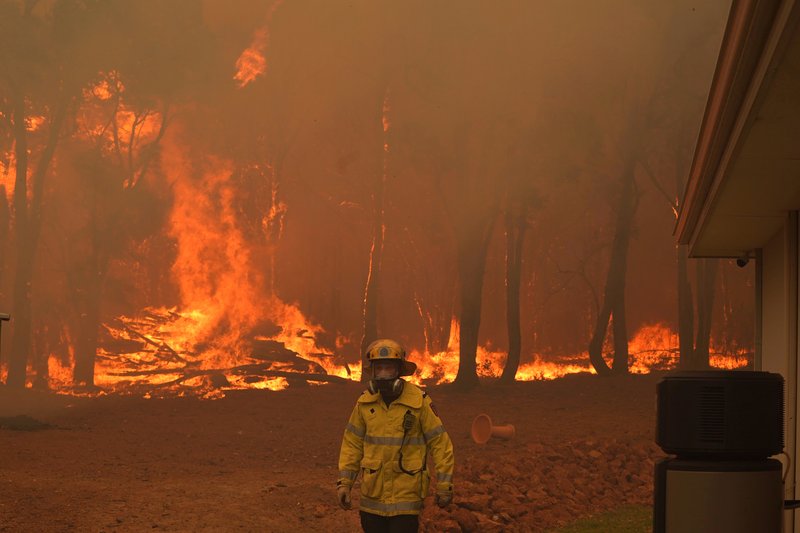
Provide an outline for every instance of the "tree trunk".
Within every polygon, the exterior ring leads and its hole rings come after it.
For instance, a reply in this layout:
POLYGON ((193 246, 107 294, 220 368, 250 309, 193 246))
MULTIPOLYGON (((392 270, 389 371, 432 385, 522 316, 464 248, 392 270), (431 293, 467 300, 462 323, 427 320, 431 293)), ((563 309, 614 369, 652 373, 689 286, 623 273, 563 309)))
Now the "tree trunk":
POLYGON ((508 357, 500 380, 505 383, 510 383, 514 381, 519 366, 521 353, 521 331, 520 296, 522 261, 522 254, 527 226, 527 209, 523 206, 515 215, 510 208, 506 215, 506 307, 508 342, 508 357))
POLYGON ((609 321, 613 315, 614 355, 613 370, 618 373, 628 373, 628 344, 625 313, 625 287, 627 267, 627 258, 633 219, 636 209, 634 164, 632 159, 628 164, 623 175, 622 188, 617 216, 614 240, 612 244, 609 269, 607 275, 603 304, 599 313, 597 323, 589 345, 590 362, 599 375, 608 374, 612 369, 605 362, 602 351, 608 329, 609 321))
POLYGON ((679 339, 679 367, 683 369, 692 369, 694 360, 694 311, 692 289, 688 277, 688 247, 680 244, 676 249, 678 269, 678 317, 679 339))
POLYGON ((438 319, 434 321, 430 347, 433 353, 438 353, 446 351, 448 347, 452 330, 453 320, 453 307, 451 298, 450 306, 446 308, 435 309, 438 319))
POLYGON ((482 227, 478 221, 474 232, 463 228, 457 244, 458 267, 460 283, 460 343, 459 366, 455 382, 459 387, 467 389, 478 385, 476 357, 481 314, 483 281, 486 257, 494 223, 494 214, 488 215, 482 227))
POLYGON ((21 388, 25 386, 27 363, 29 359, 32 323, 31 296, 36 251, 41 224, 41 216, 44 188, 44 181, 57 146, 61 127, 66 116, 67 102, 63 98, 57 105, 48 136, 48 140, 32 178, 32 195, 29 209, 27 199, 27 140, 25 128, 24 100, 20 96, 20 101, 15 107, 15 141, 17 145, 17 168, 14 201, 16 228, 16 245, 18 249, 13 302, 14 324, 12 343, 7 382, 8 386, 21 388), (20 165, 19 155, 22 150, 26 152, 24 165, 20 165))
POLYGON ((49 362, 50 354, 49 347, 52 346, 51 340, 53 333, 48 326, 40 322, 32 326, 31 344, 29 352, 32 356, 28 366, 33 370, 31 388, 37 390, 48 390, 50 382, 49 369, 49 362))
POLYGON ((595 329, 591 338, 588 349, 590 362, 598 375, 605 375, 610 373, 611 369, 604 360, 602 351, 611 315, 611 306, 607 295, 602 307, 598 314, 595 329))
POLYGON ((729 353, 731 350, 731 342, 733 333, 733 327, 732 320, 734 313, 730 298, 728 278, 728 270, 724 263, 718 264, 717 271, 720 304, 722 314, 721 318, 722 322, 719 329, 722 332, 720 338, 716 339, 724 353, 729 353))
POLYGON ((619 288, 619 292, 615 303, 615 307, 612 312, 613 318, 612 328, 614 340, 614 346, 613 371, 618 374, 626 374, 629 372, 628 365, 629 361, 627 328, 625 302, 625 279, 623 275, 619 288))
POLYGON ((16 265, 16 271, 13 302, 13 330, 11 350, 8 369, 7 386, 21 388, 25 386, 27 371, 27 364, 30 356, 31 322, 31 273, 33 261, 32 243, 26 241, 23 234, 18 236, 18 259, 16 265))
POLYGON ((8 202, 6 189, 4 185, 0 185, 0 301, 6 301, 4 293, 4 283, 7 252, 9 244, 8 238, 10 223, 10 211, 8 202))
MULTIPOLYGON (((385 233, 384 216, 384 193, 388 159, 387 150, 388 144, 382 141, 383 151, 383 168, 374 183, 373 200, 373 217, 372 240, 367 280, 365 289, 363 319, 363 334, 361 344, 362 371, 361 382, 369 381, 367 371, 366 349, 369 344, 378 338, 378 303, 380 295, 380 275, 385 233)), ((385 95, 383 104, 385 109, 387 95, 385 95)))
POLYGON ((102 234, 97 215, 97 206, 100 199, 95 196, 92 200, 91 220, 90 224, 92 241, 92 252, 91 257, 86 258, 88 262, 84 282, 86 286, 82 303, 83 311, 79 319, 75 350, 75 364, 73 372, 73 384, 90 388, 94 387, 94 374, 100 324, 101 297, 110 258, 108 254, 103 251, 102 234))
POLYGON ((365 370, 368 364, 365 358, 367 345, 378 338, 378 301, 380 290, 380 273, 382 256, 384 232, 382 214, 376 214, 376 220, 373 230, 373 235, 368 273, 364 299, 363 334, 361 343, 362 367, 362 381, 368 380, 365 370))
POLYGON ((697 333, 695 344, 693 369, 709 369, 709 355, 712 315, 718 264, 718 259, 702 259, 697 261, 697 333))
POLYGON ((12 346, 8 364, 7 385, 15 387, 24 387, 26 378, 30 332, 30 300, 28 292, 29 286, 28 280, 30 269, 28 262, 29 254, 27 250, 30 246, 29 240, 27 190, 28 154, 25 121, 26 114, 23 96, 14 91, 14 107, 13 112, 16 167, 14 195, 13 199, 15 240, 17 248, 17 256, 15 280, 13 291, 13 329, 12 346))
MULTIPOLYGON (((78 334, 75 345, 75 364, 73 374, 73 384, 93 388, 96 355, 98 344, 98 331, 100 324, 100 304, 99 291, 92 288, 87 295, 84 310, 79 319, 78 334)), ((89 282, 99 286, 103 281, 99 279, 94 279, 89 282)))
POLYGON ((414 298, 416 307, 422 323, 424 340, 425 340, 425 351, 429 354, 434 354, 446 351, 448 347, 453 317, 453 311, 452 306, 435 305, 433 306, 427 305, 425 301, 420 294, 415 291, 414 298))

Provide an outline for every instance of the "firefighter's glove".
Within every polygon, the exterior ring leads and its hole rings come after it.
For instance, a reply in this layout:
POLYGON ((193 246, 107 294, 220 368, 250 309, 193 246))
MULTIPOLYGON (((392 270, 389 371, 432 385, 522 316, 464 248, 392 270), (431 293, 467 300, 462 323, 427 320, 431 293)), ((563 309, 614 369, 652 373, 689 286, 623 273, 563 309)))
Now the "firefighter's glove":
POLYGON ((452 490, 445 492, 437 492, 435 501, 437 505, 441 508, 446 508, 452 502, 453 496, 452 490))
POLYGON ((347 510, 351 509, 351 486, 339 485, 337 488, 337 497, 339 505, 342 509, 347 510))

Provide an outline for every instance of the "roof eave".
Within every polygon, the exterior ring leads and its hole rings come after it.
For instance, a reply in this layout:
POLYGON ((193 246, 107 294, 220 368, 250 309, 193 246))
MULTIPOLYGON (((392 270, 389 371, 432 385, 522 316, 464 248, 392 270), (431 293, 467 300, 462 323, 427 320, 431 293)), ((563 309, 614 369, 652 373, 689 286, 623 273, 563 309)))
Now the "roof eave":
POLYGON ((771 32, 776 15, 781 5, 781 1, 755 0, 734 0, 732 4, 699 135, 675 231, 679 243, 689 245, 691 251, 704 217, 713 201, 713 193, 717 188, 714 183, 721 177, 719 170, 722 157, 726 150, 737 139, 732 139, 733 127, 740 121, 743 103, 752 83, 752 78, 762 56, 766 41, 771 32))

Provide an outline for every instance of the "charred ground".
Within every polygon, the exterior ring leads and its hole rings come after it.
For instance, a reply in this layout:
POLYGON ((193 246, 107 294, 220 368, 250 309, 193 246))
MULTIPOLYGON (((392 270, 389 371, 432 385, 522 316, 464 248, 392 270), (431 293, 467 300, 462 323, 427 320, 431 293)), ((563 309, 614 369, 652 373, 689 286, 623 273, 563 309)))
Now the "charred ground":
MULTIPOLYGON (((358 531, 357 511, 343 512, 335 506, 334 485, 341 432, 361 387, 356 384, 296 387, 281 391, 232 391, 224 398, 212 401, 193 398, 154 399, 114 396, 86 398, 0 391, 0 417, 25 414, 54 427, 35 431, 0 430, 3 465, 0 496, 0 530, 79 531, 222 531, 358 531)), ((545 531, 575 519, 628 504, 650 504, 653 461, 662 454, 653 442, 656 375, 600 378, 583 374, 545 382, 516 383, 508 387, 485 385, 467 394, 445 386, 429 388, 454 442, 456 453, 456 502, 445 512, 428 502, 421 522, 426 531, 545 531), (483 411, 500 423, 514 423, 517 437, 510 442, 490 441, 485 447, 474 444, 468 436, 471 419, 483 411)))

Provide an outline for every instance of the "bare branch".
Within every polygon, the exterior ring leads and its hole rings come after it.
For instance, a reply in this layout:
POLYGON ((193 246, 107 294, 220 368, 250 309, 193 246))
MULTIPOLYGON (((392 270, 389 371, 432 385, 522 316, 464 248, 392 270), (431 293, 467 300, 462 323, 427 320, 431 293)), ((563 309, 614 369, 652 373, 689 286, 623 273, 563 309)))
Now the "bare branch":
POLYGON ((563 291, 568 286, 572 279, 576 276, 584 282, 588 288, 592 297, 595 313, 599 313, 600 305, 600 300, 596 289, 585 271, 585 261, 581 263, 579 268, 575 270, 570 270, 562 269, 556 261, 557 272, 561 274, 566 274, 572 276, 560 288, 550 293, 546 299, 548 299, 559 292, 563 291))
POLYGON ((677 200, 670 197, 670 196, 656 177, 649 164, 646 160, 642 158, 638 162, 642 167, 652 183, 661 195, 663 199, 667 202, 675 217, 677 220, 678 214, 678 204, 677 200))
POLYGON ((165 104, 160 127, 155 139, 150 143, 143 147, 142 151, 145 152, 142 158, 139 171, 134 180, 130 185, 131 188, 135 187, 136 185, 146 173, 150 163, 154 157, 156 152, 156 148, 161 141, 165 133, 167 126, 169 117, 170 103, 168 102, 165 104))

